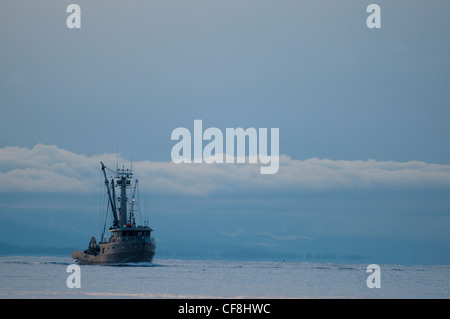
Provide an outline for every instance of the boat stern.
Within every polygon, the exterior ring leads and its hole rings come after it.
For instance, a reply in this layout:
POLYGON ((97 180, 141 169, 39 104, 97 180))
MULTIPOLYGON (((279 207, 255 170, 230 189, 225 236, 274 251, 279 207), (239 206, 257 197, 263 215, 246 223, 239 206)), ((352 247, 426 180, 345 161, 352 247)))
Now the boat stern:
POLYGON ((72 258, 77 260, 78 261, 81 257, 81 256, 85 255, 83 254, 85 253, 80 250, 75 250, 77 251, 74 251, 71 255, 72 258))

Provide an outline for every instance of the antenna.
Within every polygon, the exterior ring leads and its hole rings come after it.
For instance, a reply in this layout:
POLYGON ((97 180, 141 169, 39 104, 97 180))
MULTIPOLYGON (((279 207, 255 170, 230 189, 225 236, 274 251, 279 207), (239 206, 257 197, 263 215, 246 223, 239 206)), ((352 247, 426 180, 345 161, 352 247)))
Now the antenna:
POLYGON ((118 169, 118 164, 119 152, 118 147, 119 149, 119 137, 117 137, 116 140, 116 173, 118 169))

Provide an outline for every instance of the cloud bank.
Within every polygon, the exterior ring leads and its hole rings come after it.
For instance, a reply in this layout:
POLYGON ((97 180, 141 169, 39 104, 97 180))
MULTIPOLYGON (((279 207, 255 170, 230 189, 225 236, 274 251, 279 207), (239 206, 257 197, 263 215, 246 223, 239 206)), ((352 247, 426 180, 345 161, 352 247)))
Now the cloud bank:
MULTIPOLYGON (((139 161, 132 164, 135 177, 139 178, 141 190, 162 194, 196 195, 201 196, 213 194, 252 191, 321 190, 346 189, 351 188, 398 187, 450 187, 450 165, 433 164, 417 161, 402 162, 367 160, 363 161, 334 160, 313 158, 305 160, 296 160, 281 154, 279 172, 273 175, 261 175, 259 170, 260 164, 177 164, 170 162, 139 161)), ((128 166, 130 161, 114 154, 103 154, 88 156, 71 152, 52 145, 38 144, 31 149, 14 146, 0 148, 0 192, 64 192, 87 193, 95 191, 102 191, 101 161, 114 170, 116 164, 128 166)))

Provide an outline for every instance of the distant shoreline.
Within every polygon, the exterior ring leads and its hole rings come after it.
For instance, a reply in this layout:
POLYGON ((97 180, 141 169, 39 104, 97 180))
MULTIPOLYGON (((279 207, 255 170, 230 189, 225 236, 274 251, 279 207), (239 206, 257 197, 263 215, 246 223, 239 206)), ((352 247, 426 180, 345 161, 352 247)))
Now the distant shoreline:
MULTIPOLYGON (((256 250, 240 249, 235 250, 227 250, 220 252, 176 251, 160 250, 157 254, 156 259, 193 260, 220 260, 275 262, 302 262, 322 264, 332 263, 341 264, 369 264, 373 263, 371 258, 355 254, 346 254, 342 255, 334 254, 324 254, 300 253, 296 255, 282 252, 263 253, 256 250)), ((79 248, 21 245, 16 245, 3 242, 0 242, 0 256, 41 256, 70 257, 72 252, 79 248)), ((417 265, 428 265, 432 266, 445 265, 450 265, 444 262, 405 262, 400 260, 394 261, 382 259, 377 262, 383 264, 412 266, 417 265)))
MULTIPOLYGON (((231 251, 227 250, 220 252, 190 252, 178 251, 174 252, 166 251, 160 251, 158 254, 160 258, 167 259, 194 260, 237 260, 260 261, 281 261, 312 262, 323 263, 327 262, 348 263, 364 263, 366 258, 362 256, 351 254, 342 256, 338 256, 333 254, 299 254, 295 255, 291 253, 275 253, 261 252, 256 250, 240 249, 231 251)), ((72 252, 79 248, 63 247, 36 246, 16 245, 0 242, 0 256, 5 255, 25 255, 29 256, 33 255, 40 256, 44 255, 57 256, 70 256, 72 252)))
POLYGON ((70 256, 71 252, 77 249, 74 248, 66 247, 52 247, 34 246, 30 246, 14 245, 2 242, 0 245, 0 255, 16 255, 18 254, 30 256, 29 255, 43 256, 41 255, 62 256, 70 256))

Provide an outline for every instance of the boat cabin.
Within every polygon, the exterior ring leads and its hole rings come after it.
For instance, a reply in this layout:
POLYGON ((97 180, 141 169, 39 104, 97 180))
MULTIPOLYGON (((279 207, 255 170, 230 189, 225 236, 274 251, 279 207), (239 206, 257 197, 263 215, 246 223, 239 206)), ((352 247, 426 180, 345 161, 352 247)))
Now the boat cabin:
POLYGON ((121 241, 127 240, 141 240, 150 238, 151 233, 152 229, 148 227, 139 227, 135 228, 125 228, 115 229, 111 230, 111 241, 116 241, 119 237, 121 241))

